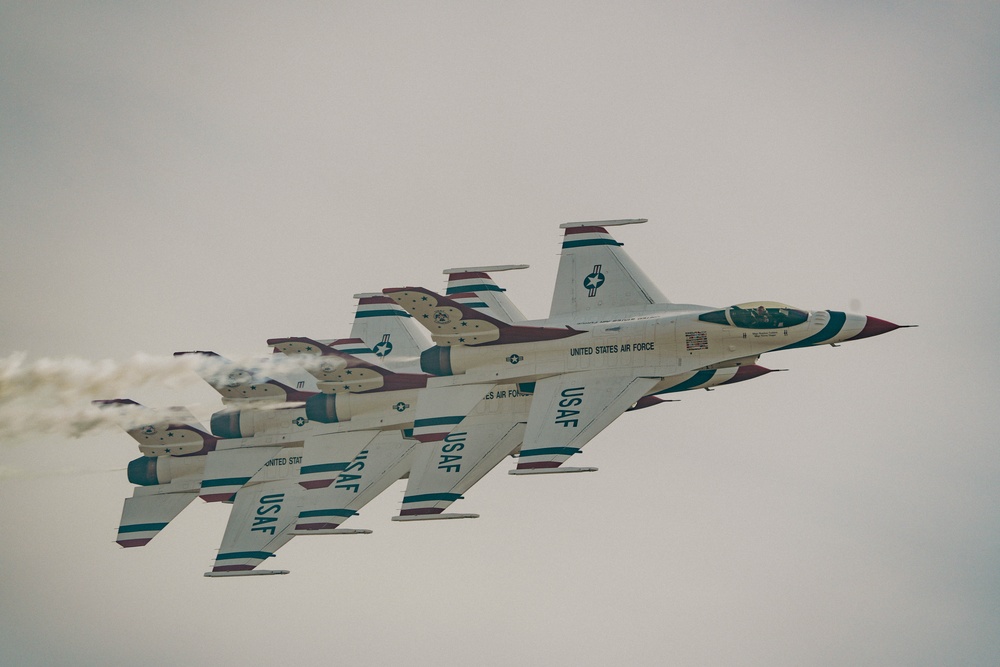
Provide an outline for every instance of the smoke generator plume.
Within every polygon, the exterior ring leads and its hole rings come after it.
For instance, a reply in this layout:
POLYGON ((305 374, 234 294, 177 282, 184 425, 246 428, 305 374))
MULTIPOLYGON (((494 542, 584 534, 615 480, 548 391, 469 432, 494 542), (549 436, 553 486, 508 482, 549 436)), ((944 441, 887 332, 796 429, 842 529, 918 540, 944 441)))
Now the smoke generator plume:
MULTIPOLYGON (((189 355, 162 357, 139 353, 124 362, 109 360, 94 361, 76 358, 28 360, 26 355, 19 353, 0 359, 0 441, 11 441, 44 434, 79 437, 113 426, 122 426, 123 417, 128 422, 128 408, 107 410, 91 404, 91 400, 124 397, 143 385, 158 384, 177 389, 200 376, 210 379, 226 379, 232 371, 232 363, 221 358, 202 355, 189 355)), ((278 355, 273 358, 251 360, 241 364, 255 376, 303 369, 303 361, 278 355)), ((135 411, 135 426, 149 421, 148 411, 135 411)))

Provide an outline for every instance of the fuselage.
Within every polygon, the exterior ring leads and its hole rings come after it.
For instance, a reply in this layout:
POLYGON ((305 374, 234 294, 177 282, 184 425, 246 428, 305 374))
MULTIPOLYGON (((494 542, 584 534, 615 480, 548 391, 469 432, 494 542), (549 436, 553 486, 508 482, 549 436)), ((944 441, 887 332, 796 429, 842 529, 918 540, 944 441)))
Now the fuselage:
POLYGON ((880 323, 896 328, 875 318, 828 310, 806 311, 771 302, 759 302, 726 308, 673 304, 662 304, 616 313, 589 314, 583 321, 547 320, 523 323, 527 325, 550 327, 569 327, 581 333, 564 338, 522 343, 432 347, 422 355, 422 371, 441 376, 462 376, 461 382, 531 382, 551 375, 597 369, 619 370, 632 369, 637 376, 666 377, 700 370, 752 364, 761 354, 783 349, 841 342, 884 332, 872 330, 880 323))

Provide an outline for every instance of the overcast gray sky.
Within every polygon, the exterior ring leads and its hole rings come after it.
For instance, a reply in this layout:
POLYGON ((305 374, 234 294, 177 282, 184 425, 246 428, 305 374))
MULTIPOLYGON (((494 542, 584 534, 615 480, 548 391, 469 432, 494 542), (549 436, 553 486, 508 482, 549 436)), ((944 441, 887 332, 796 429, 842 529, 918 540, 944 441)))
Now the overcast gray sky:
MULTIPOLYGON (((503 464, 454 506, 480 520, 393 525, 403 488, 395 486, 365 509, 356 526, 375 529, 370 537, 295 539, 276 558, 288 577, 205 580, 224 529, 228 508, 197 502, 145 549, 121 550, 114 542, 122 499, 132 492, 122 469, 138 452, 126 434, 110 430, 74 440, 51 432, 6 439, 0 449, 0 664, 219 664, 309 661, 412 664, 995 665, 1000 651, 1000 461, 997 444, 1000 209, 1000 9, 996 3, 614 3, 610 2, 0 3, 0 357, 55 358, 69 373, 91 363, 202 348, 233 356, 264 353, 268 336, 346 336, 353 314, 353 293, 407 284, 441 288, 444 267, 527 262, 531 270, 496 276, 529 317, 546 315, 558 259, 560 222, 646 216, 651 222, 615 234, 673 301, 717 305, 767 298, 806 308, 852 309, 918 327, 851 344, 765 355, 762 364, 790 371, 624 416, 590 444, 579 464, 600 467, 596 474, 514 479, 503 464)), ((203 419, 219 405, 215 393, 192 379, 124 388, 122 394, 152 405, 190 404, 203 419)))

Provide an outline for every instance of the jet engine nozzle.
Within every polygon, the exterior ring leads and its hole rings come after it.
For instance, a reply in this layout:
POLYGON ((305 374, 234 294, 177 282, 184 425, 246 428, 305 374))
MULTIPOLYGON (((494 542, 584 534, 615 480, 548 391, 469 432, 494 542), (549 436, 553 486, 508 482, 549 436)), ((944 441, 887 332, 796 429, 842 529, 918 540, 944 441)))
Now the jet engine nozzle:
POLYGON ((451 348, 435 345, 423 351, 420 355, 420 365, 422 372, 438 376, 449 376, 453 374, 451 364, 451 348))
POLYGON ((322 393, 314 396, 306 401, 306 414, 309 420, 324 423, 336 423, 351 420, 350 394, 328 394, 322 393))
POLYGON ((157 466, 157 458, 143 456, 129 462, 127 469, 127 478, 130 483, 141 486, 152 486, 160 483, 158 479, 156 470, 157 466))
POLYGON ((173 480, 180 478, 199 479, 204 472, 206 456, 189 456, 180 457, 168 456, 149 457, 143 456, 129 462, 127 469, 127 477, 129 482, 140 486, 154 486, 169 483, 173 480))

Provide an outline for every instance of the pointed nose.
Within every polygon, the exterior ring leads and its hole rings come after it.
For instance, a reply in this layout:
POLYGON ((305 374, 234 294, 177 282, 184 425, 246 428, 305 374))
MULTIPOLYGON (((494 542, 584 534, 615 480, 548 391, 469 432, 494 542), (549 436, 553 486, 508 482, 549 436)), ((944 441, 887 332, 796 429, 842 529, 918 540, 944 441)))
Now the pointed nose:
POLYGON ((773 370, 756 364, 751 365, 741 366, 738 368, 734 376, 722 384, 729 384, 753 379, 772 372, 773 370))
POLYGON ((859 333, 851 337, 849 340, 856 340, 879 335, 893 331, 901 327, 901 326, 885 320, 869 316, 866 316, 866 321, 864 327, 859 333))

